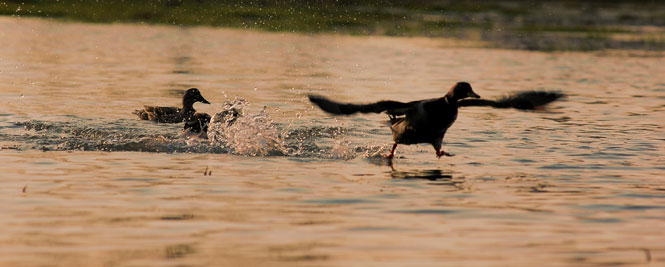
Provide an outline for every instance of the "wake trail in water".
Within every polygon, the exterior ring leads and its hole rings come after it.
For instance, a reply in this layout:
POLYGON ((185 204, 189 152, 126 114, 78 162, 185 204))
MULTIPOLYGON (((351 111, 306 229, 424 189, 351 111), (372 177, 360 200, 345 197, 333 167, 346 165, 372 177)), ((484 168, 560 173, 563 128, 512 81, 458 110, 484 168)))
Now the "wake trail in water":
POLYGON ((378 155, 385 147, 376 145, 353 145, 346 137, 350 134, 357 134, 358 130, 339 127, 281 124, 274 121, 265 107, 257 112, 252 112, 248 100, 236 98, 225 102, 221 110, 212 116, 207 136, 183 131, 181 124, 160 124, 144 121, 123 119, 117 120, 80 118, 75 116, 64 116, 51 120, 31 120, 0 125, 0 145, 4 148, 21 150, 64 151, 120 151, 166 153, 201 153, 230 154, 254 157, 277 156, 330 159, 352 159, 358 157, 370 157, 378 155))

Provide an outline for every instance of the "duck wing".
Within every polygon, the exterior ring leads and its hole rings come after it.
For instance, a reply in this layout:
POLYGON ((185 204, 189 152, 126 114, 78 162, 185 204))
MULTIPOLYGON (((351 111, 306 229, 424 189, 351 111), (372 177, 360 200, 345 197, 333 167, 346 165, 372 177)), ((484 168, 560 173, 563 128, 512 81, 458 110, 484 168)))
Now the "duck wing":
POLYGON ((181 109, 176 107, 170 107, 152 106, 144 106, 146 112, 153 113, 161 115, 168 115, 172 114, 179 113, 181 109))
POLYGON ((525 110, 531 110, 536 109, 552 102, 565 96, 564 94, 559 92, 537 91, 527 91, 523 92, 520 92, 494 100, 482 99, 466 99, 458 100, 457 104, 459 107, 474 106, 488 106, 496 108, 513 108, 525 110))
POLYGON ((366 104, 342 103, 334 101, 322 96, 314 95, 309 95, 309 100, 326 112, 339 115, 348 115, 360 112, 361 113, 380 113, 384 111, 390 115, 397 116, 406 114, 409 110, 413 108, 418 101, 406 103, 395 101, 382 101, 366 104))

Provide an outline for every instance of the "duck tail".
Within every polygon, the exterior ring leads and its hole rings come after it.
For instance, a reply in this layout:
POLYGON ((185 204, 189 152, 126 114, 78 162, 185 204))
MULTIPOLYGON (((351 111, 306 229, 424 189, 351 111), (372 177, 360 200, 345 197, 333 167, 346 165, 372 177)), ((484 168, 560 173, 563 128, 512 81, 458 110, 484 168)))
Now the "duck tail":
POLYGON ((146 110, 136 110, 131 113, 136 115, 142 120, 149 120, 149 116, 148 116, 147 112, 144 111, 146 110))

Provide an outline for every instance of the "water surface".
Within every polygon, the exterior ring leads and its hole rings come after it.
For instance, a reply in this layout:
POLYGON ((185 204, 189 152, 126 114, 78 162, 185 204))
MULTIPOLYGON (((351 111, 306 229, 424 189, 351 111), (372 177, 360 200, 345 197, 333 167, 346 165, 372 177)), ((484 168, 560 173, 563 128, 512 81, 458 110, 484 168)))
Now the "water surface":
POLYGON ((636 51, 611 51, 592 53, 549 53, 460 47, 449 39, 366 37, 272 33, 200 27, 176 27, 121 24, 99 25, 55 22, 35 19, 0 18, 0 100, 0 210, 0 265, 125 266, 169 265, 400 266, 481 265, 485 266, 582 265, 635 265, 665 262, 665 184, 662 173, 665 168, 665 83, 663 55, 636 51), (457 81, 469 81, 479 95, 489 98, 520 90, 559 90, 569 97, 537 112, 466 107, 446 136, 443 148, 457 156, 437 159, 430 145, 400 146, 392 169, 379 158, 392 145, 385 115, 333 117, 311 106, 305 96, 311 92, 346 101, 364 102, 385 99, 407 101, 440 96, 457 81), (214 114, 235 103, 245 113, 244 120, 208 139, 182 134, 182 126, 140 121, 130 112, 145 105, 179 105, 181 92, 197 86, 212 105, 195 104, 198 111, 214 114))

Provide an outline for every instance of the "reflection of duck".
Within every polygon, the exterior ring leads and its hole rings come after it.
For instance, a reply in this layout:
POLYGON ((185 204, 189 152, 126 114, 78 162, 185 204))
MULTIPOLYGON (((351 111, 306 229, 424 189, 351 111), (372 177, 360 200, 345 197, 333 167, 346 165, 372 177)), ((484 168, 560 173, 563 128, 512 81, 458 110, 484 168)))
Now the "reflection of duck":
POLYGON ((438 169, 430 170, 420 170, 402 171, 398 171, 393 168, 389 175, 394 179, 420 179, 432 181, 436 181, 445 182, 452 185, 463 183, 463 178, 456 179, 453 184, 453 179, 452 172, 445 172, 438 169))
POLYGON ((197 102, 208 104, 211 104, 207 100, 203 98, 200 92, 197 88, 192 88, 187 90, 183 98, 183 108, 171 107, 149 106, 144 106, 144 110, 135 110, 133 113, 143 120, 149 120, 160 123, 178 123, 189 119, 191 120, 196 114, 193 104, 197 102))
POLYGON ((443 139, 448 128, 453 124, 457 117, 459 107, 470 106, 490 106, 500 108, 511 107, 521 109, 532 109, 560 98, 563 94, 547 92, 526 92, 517 94, 513 96, 497 100, 475 99, 464 99, 468 98, 480 98, 472 89, 469 83, 459 82, 452 87, 444 97, 433 99, 422 100, 405 103, 394 101, 381 101, 369 104, 338 103, 321 96, 310 95, 309 100, 328 113, 347 115, 359 112, 364 113, 380 113, 385 111, 390 117, 392 135, 395 142, 387 158, 391 160, 398 144, 406 144, 429 143, 434 147, 437 157, 452 155, 441 149, 443 139))

